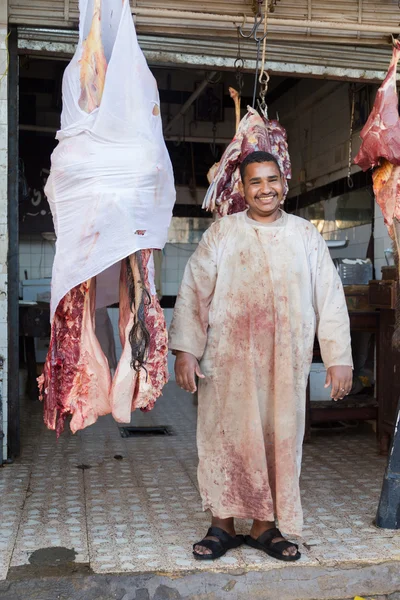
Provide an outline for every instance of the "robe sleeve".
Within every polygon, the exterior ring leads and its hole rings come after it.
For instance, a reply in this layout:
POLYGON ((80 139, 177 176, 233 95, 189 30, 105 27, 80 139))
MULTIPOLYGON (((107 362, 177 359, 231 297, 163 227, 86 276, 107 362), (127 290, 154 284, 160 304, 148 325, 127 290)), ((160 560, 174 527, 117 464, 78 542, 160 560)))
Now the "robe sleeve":
POLYGON ((310 260, 311 264, 313 292, 313 301, 317 322, 316 330, 323 361, 326 368, 334 366, 353 366, 350 333, 350 322, 342 282, 331 258, 328 247, 320 234, 315 230, 311 242, 310 260))
POLYGON ((209 309, 214 293, 217 276, 217 235, 218 223, 215 223, 205 232, 196 250, 188 261, 177 298, 169 334, 169 348, 173 351, 183 351, 193 354, 199 361, 203 355, 207 340, 207 334, 209 322, 209 309))

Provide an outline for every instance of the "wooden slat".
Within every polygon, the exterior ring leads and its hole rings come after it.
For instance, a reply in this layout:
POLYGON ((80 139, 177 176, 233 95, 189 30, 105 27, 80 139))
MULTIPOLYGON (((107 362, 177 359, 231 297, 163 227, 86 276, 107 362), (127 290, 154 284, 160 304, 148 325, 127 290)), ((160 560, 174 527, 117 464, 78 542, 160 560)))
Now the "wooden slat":
MULTIPOLYGON (((358 21, 363 24, 391 26, 400 22, 400 13, 397 0, 362 0, 361 11, 359 0, 283 0, 276 5, 272 18, 307 20, 311 14, 313 21, 354 23, 354 31, 340 31, 327 28, 319 30, 313 29, 271 26, 268 31, 272 39, 277 39, 280 35, 293 36, 297 39, 302 36, 307 39, 324 37, 331 42, 342 43, 347 40, 356 43, 365 43, 369 40, 386 44, 388 40, 388 35, 374 32, 357 32, 358 21)), ((14 24, 48 27, 62 27, 67 28, 76 27, 79 17, 78 0, 9 0, 9 19, 14 24)), ((226 23, 190 21, 190 19, 165 19, 154 16, 137 16, 136 23, 138 33, 170 34, 185 37, 191 36, 201 39, 232 38, 237 37, 234 26, 226 23)), ((154 10, 167 8, 173 10, 202 12, 206 13, 239 15, 246 13, 249 17, 249 28, 252 17, 251 0, 245 0, 167 0, 132 0, 130 5, 154 10)))

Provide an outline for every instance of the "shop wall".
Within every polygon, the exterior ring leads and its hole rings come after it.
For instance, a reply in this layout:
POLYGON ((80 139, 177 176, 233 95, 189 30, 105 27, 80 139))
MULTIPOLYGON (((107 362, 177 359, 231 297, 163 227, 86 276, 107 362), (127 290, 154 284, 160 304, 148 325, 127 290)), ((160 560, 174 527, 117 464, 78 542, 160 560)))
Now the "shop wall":
POLYGON ((7 149, 8 140, 7 119, 7 52, 6 47, 7 25, 7 2, 0 2, 0 356, 4 361, 4 367, 2 372, 0 371, 0 403, 2 400, 3 426, 4 438, 0 441, 3 445, 3 457, 7 457, 7 342, 8 338, 7 331, 7 251, 8 247, 7 230, 7 149), (1 382, 1 374, 4 378, 1 382))
MULTIPOLYGON (((348 164, 348 145, 350 125, 350 92, 348 83, 307 79, 302 79, 299 83, 270 107, 270 117, 274 117, 278 114, 282 124, 287 130, 289 146, 292 163, 292 176, 289 197, 295 196, 303 192, 301 181, 303 176, 308 191, 346 176, 348 164)), ((357 155, 359 144, 359 128, 353 131, 353 156, 357 155)), ((359 169, 353 167, 354 172, 359 169)))
MULTIPOLYGON (((275 117, 278 111, 282 123, 287 130, 293 171, 289 197, 293 197, 302 193, 322 186, 347 176, 351 104, 349 83, 328 82, 304 79, 288 93, 283 96, 278 103, 271 106, 270 116, 275 117)), ((333 258, 365 258, 371 233, 372 226, 368 225, 338 230, 332 221, 328 231, 324 231, 323 235, 326 240, 349 240, 348 248, 330 251, 333 258)), ((392 246, 379 208, 375 203, 374 226, 374 244, 376 277, 381 278, 381 267, 386 264, 384 251, 392 246)), ((352 158, 357 154, 361 142, 360 135, 361 125, 353 129, 352 158)), ((369 89, 369 107, 372 107, 376 86, 369 89)), ((352 173, 359 171, 358 167, 352 166, 352 173)), ((307 211, 302 211, 302 216, 307 216, 307 211)))

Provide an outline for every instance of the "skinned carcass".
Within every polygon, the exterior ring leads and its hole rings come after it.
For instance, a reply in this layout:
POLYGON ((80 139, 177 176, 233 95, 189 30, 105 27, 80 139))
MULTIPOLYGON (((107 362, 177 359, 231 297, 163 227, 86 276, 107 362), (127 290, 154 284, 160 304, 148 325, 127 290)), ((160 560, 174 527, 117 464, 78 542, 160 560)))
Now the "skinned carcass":
POLYGON ((279 164, 281 172, 284 178, 284 194, 288 191, 287 179, 291 178, 291 169, 285 130, 277 120, 269 120, 250 107, 247 107, 247 114, 242 118, 232 141, 226 149, 219 163, 213 166, 209 173, 209 179, 210 185, 206 194, 203 205, 204 209, 215 212, 222 216, 246 210, 245 200, 240 191, 240 165, 246 156, 255 151, 264 151, 273 154, 276 158, 279 164))
MULTIPOLYGON (((393 54, 387 75, 377 93, 374 105, 370 115, 360 134, 362 139, 361 148, 354 161, 358 165, 365 171, 370 168, 376 167, 372 175, 375 197, 384 217, 384 221, 392 238, 397 256, 397 265, 400 252, 400 121, 398 109, 398 99, 396 82, 397 66, 400 56, 400 40, 395 40, 393 46, 393 54)), ((400 313, 398 309, 396 330, 392 341, 396 347, 400 349, 400 313)))
POLYGON ((53 267, 51 304, 52 333, 49 351, 39 383, 46 425, 60 434, 67 416, 72 415, 70 430, 74 432, 95 422, 98 416, 112 412, 117 421, 129 422, 132 409, 150 410, 168 378, 167 363, 167 330, 154 285, 153 248, 162 249, 166 241, 175 197, 172 168, 163 138, 157 86, 137 42, 128 0, 80 0, 80 34, 76 53, 64 73, 61 129, 57 135, 59 143, 52 156, 52 166, 46 189, 57 235, 56 254, 53 267), (112 382, 109 366, 95 334, 95 310, 120 301, 120 334, 123 351, 112 382))

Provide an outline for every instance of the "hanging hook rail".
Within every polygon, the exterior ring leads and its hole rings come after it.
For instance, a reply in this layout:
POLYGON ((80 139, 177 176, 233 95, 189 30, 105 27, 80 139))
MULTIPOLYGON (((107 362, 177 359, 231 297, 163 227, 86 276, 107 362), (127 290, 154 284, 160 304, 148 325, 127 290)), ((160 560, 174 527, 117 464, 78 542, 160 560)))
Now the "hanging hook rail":
POLYGON ((247 19, 245 14, 243 14, 244 19, 242 24, 239 29, 239 33, 243 38, 248 39, 253 38, 257 42, 261 42, 263 38, 258 38, 258 31, 263 21, 262 11, 261 10, 262 4, 264 0, 257 0, 257 4, 258 6, 254 16, 254 22, 250 33, 246 34, 244 31, 244 27, 246 23, 247 19))

